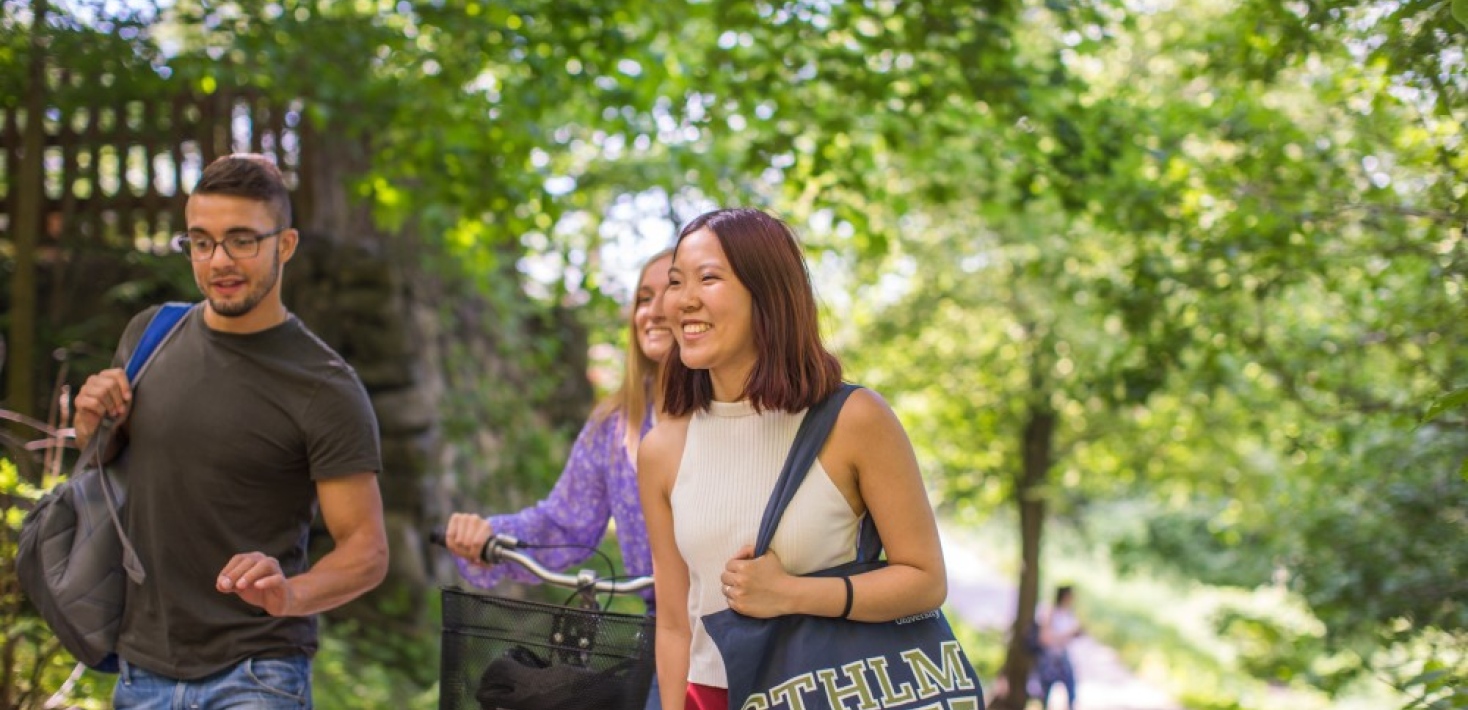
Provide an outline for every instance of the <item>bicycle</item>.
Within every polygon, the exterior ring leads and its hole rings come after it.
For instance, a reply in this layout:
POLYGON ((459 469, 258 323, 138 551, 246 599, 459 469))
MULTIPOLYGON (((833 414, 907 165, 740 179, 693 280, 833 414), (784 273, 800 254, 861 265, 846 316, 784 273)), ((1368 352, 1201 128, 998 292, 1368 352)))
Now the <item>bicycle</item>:
MULTIPOLYGON (((599 577, 589 568, 572 575, 551 571, 520 549, 528 546, 508 535, 492 535, 479 556, 488 563, 516 563, 550 585, 574 590, 575 605, 559 605, 502 597, 451 586, 443 587, 439 710, 478 708, 489 710, 641 710, 645 707, 654 671, 652 616, 607 611, 598 601, 598 595, 636 592, 652 586, 652 577, 623 578, 599 577)), ((444 547, 444 529, 432 530, 429 542, 444 547)))

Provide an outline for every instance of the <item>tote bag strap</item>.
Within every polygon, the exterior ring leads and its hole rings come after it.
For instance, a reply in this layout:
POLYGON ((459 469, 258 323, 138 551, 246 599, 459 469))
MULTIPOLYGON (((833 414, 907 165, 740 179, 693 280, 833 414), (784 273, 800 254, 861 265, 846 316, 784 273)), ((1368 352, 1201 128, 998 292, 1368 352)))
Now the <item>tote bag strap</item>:
MULTIPOLYGON (((764 555, 768 550, 779 521, 824 445, 847 398, 861 386, 853 384, 843 384, 837 391, 810 409, 801 423, 763 514, 754 552, 755 558, 764 555)), ((863 516, 858 544, 858 561, 875 560, 880 553, 881 543, 869 516, 863 516)))

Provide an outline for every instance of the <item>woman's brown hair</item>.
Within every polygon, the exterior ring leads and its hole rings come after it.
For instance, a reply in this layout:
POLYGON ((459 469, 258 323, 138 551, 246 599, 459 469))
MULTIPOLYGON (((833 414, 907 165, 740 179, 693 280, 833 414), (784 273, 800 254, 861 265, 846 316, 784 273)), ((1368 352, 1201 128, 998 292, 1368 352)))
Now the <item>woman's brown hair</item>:
MULTIPOLYGON (((680 232, 673 255, 686 237, 705 228, 715 235, 736 277, 751 294, 754 345, 758 356, 742 394, 758 411, 769 410, 796 412, 808 408, 833 393, 841 384, 842 368, 838 359, 823 347, 819 331, 818 312, 808 269, 794 232, 784 222, 758 209, 736 208, 707 212, 688 223, 680 232)), ((672 416, 682 416, 708 407, 714 396, 709 371, 689 369, 682 363, 680 346, 675 342, 663 371, 665 410, 672 416)))

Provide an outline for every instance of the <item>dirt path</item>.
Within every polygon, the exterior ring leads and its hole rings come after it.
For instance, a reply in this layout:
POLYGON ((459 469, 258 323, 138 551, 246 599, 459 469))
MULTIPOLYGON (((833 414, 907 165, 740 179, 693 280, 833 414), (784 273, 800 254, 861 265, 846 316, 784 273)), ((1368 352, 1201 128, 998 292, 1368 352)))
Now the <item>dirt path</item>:
MULTIPOLYGON (((1011 626, 1015 612, 1017 595, 1011 581, 985 558, 972 539, 945 529, 942 534, 949 579, 949 605, 967 623, 978 628, 1006 630, 1011 626)), ((1089 637, 1081 637, 1072 644, 1071 653, 1078 683, 1076 710, 1180 710, 1180 706, 1165 693, 1136 677, 1124 665, 1114 650, 1089 637)), ((1052 695, 1049 709, 1058 710, 1065 707, 1064 693, 1058 687, 1052 695)))

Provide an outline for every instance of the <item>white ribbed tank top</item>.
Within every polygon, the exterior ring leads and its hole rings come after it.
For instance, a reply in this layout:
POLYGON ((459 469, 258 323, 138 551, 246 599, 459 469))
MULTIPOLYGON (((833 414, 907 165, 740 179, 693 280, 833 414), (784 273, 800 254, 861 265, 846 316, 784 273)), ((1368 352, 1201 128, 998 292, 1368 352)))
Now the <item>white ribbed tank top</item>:
MULTIPOLYGON (((689 423, 684 451, 671 497, 676 544, 689 570, 689 618, 692 636, 688 682, 727 688, 726 674, 718 650, 703 628, 700 617, 728 608, 720 580, 725 564, 743 545, 754 545, 764 510, 805 413, 765 411, 757 414, 751 404, 712 402, 709 411, 697 411, 689 423)), ((803 574, 854 560, 859 520, 818 461, 814 463, 778 525, 771 547, 790 574, 803 574)))

